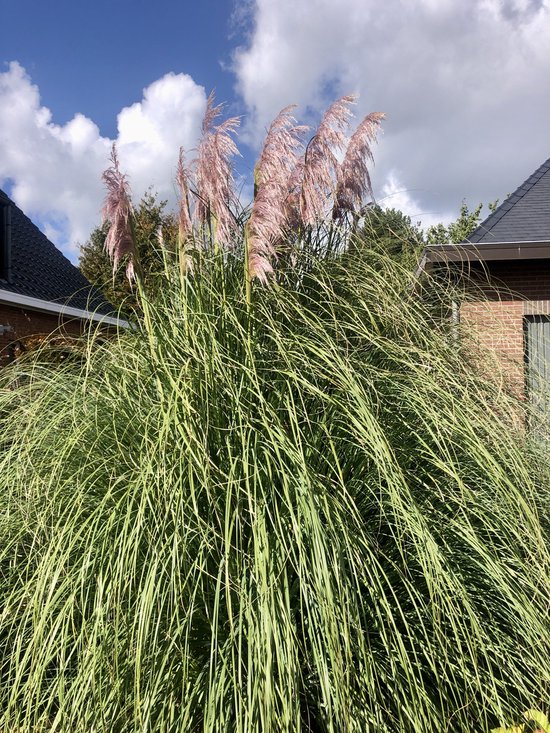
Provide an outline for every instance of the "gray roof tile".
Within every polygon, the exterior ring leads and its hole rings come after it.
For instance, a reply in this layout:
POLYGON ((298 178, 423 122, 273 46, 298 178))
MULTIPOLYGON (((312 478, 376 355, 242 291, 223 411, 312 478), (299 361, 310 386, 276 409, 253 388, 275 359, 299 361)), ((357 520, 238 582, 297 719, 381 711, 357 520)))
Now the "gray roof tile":
POLYGON ((472 233, 467 241, 484 244, 509 242, 550 241, 550 157, 472 233))

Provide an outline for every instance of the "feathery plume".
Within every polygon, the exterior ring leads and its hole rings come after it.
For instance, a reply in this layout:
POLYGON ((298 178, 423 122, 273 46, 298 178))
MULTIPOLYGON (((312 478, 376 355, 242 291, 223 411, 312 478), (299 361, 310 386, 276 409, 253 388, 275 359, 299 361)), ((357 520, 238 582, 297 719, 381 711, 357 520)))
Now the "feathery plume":
POLYGON ((346 95, 337 100, 327 109, 315 134, 309 143, 306 150, 301 197, 301 217, 304 224, 313 226, 320 221, 326 219, 327 213, 327 205, 334 193, 335 185, 338 169, 338 162, 335 152, 343 148, 346 140, 345 133, 352 115, 350 107, 355 101, 355 95, 346 95))
POLYGON ((183 148, 180 148, 177 168, 176 181, 180 192, 178 223, 178 253, 181 272, 184 274, 193 269, 193 262, 190 252, 194 245, 193 228, 190 210, 189 195, 189 185, 190 171, 186 168, 183 148))
POLYGON ((373 163, 372 143, 376 141, 377 135, 381 122, 385 117, 384 113, 374 112, 365 117, 355 131, 350 140, 343 162, 339 169, 333 214, 333 219, 342 219, 347 212, 355 212, 359 211, 366 195, 373 196, 368 163, 373 163))
POLYGON ((254 173, 255 195, 248 226, 249 234, 247 243, 248 249, 248 274, 250 279, 258 278, 261 282, 266 282, 269 274, 273 272, 270 259, 275 256, 275 244, 282 237, 287 221, 287 213, 286 209, 290 177, 297 164, 298 157, 297 152, 301 147, 303 136, 308 129, 307 126, 299 125, 291 114, 296 105, 290 105, 281 110, 270 126, 254 173))
POLYGON ((115 144, 113 142, 110 159, 112 165, 103 172, 102 177, 107 189, 107 193, 102 210, 103 222, 109 221, 110 225, 105 242, 105 247, 113 264, 113 273, 117 270, 120 260, 127 256, 126 276, 131 283, 135 278, 135 270, 136 246, 133 238, 131 221, 132 209, 129 186, 126 175, 121 172, 115 144))
POLYGON ((248 258, 248 276, 250 280, 257 279, 263 284, 267 284, 269 277, 273 274, 274 270, 269 258, 269 252, 262 251, 259 247, 250 251, 248 258))
POLYGON ((215 92, 212 90, 207 100, 207 104, 204 117, 202 123, 202 134, 205 135, 210 132, 214 124, 214 122, 221 114, 223 110, 223 103, 217 104, 219 105, 214 104, 215 98, 215 92))
POLYGON ((265 182, 276 180, 285 184, 285 180, 296 163, 298 149, 303 145, 303 137, 310 127, 304 125, 297 125, 292 112, 296 107, 294 103, 282 109, 272 122, 268 130, 261 153, 254 170, 255 186, 262 186, 265 182))
POLYGON ((215 225, 215 238, 223 246, 231 246, 235 222, 230 207, 235 199, 231 162, 231 158, 240 153, 232 137, 240 123, 239 117, 232 117, 217 125, 213 124, 221 113, 224 105, 214 105, 214 94, 210 93, 202 127, 202 137, 198 149, 196 182, 197 182, 197 200, 196 213, 198 221, 202 224, 208 224, 212 215, 215 225))
POLYGON ((305 163, 305 154, 303 154, 297 159, 288 179, 288 188, 285 205, 285 210, 287 225, 290 229, 299 229, 302 224, 301 209, 302 191, 305 163))
POLYGON ((156 236, 159 246, 162 250, 166 248, 166 244, 162 227, 162 225, 159 225, 156 231, 156 236))
POLYGON ((180 148, 177 168, 176 179, 180 194, 178 224, 180 238, 184 239, 192 234, 192 225, 189 201, 189 183, 190 174, 185 165, 185 160, 183 148, 180 148))

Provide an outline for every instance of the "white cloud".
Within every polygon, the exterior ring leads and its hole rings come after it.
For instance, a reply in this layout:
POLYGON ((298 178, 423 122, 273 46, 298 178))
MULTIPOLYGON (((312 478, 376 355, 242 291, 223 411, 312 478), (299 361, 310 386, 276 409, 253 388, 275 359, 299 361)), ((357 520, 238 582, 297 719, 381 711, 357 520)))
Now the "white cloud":
POLYGON ((433 225, 440 223, 447 224, 451 222, 456 218, 452 210, 445 212, 439 211, 435 212, 427 210, 422 210, 414 197, 414 191, 408 190, 398 177, 395 171, 390 170, 387 175, 384 183, 381 188, 381 192, 376 201, 384 208, 389 209, 396 209, 403 212, 410 217, 413 224, 418 225, 425 229, 433 225))
MULTIPOLYGON (((61 127, 53 122, 50 110, 41 105, 39 92, 25 71, 17 62, 12 62, 5 73, 0 73, 0 186, 8 179, 12 184, 12 195, 17 204, 28 214, 39 218, 46 234, 74 259, 78 251, 78 244, 83 243, 100 220, 100 212, 104 191, 100 174, 107 166, 112 140, 101 136, 98 128, 93 121, 80 114, 61 127)), ((118 135, 116 141, 122 168, 129 174, 134 195, 138 199, 152 184, 161 197, 174 201, 174 176, 179 146, 190 149, 196 144, 206 103, 205 91, 187 75, 169 73, 144 90, 142 100, 122 110, 118 116, 118 135)))
POLYGON ((373 0, 256 0, 251 11, 251 29, 248 45, 236 51, 234 58, 237 87, 250 113, 249 135, 256 141, 278 110, 292 101, 318 110, 340 93, 361 92, 360 113, 378 109, 387 112, 384 135, 376 152, 375 189, 380 197, 393 178, 407 191, 410 207, 442 219, 458 209, 463 197, 472 205, 509 193, 550 155, 548 120, 550 116, 550 0, 385 0, 384 4, 373 0))
MULTIPOLYGON (((548 124, 550 117, 550 0, 335 0, 242 0, 236 23, 244 27, 243 13, 248 12, 249 43, 234 53, 233 65, 238 89, 248 111, 247 138, 258 145, 269 122, 285 104, 298 102, 303 116, 314 116, 339 93, 360 92, 358 114, 381 109, 388 115, 377 151, 373 181, 377 198, 385 205, 399 207, 425 223, 449 219, 465 197, 472 207, 510 192, 550 155, 548 124)), ((66 125, 57 125, 25 70, 14 61, 0 77, 0 187, 9 179, 15 200, 28 213, 37 218, 53 239, 74 257, 77 244, 84 241, 99 220, 103 191, 100 174, 105 169, 112 140, 102 136, 94 121, 78 113, 66 125)), ((135 199, 152 184, 162 197, 174 202, 173 182, 178 147, 194 148, 206 102, 205 90, 186 74, 167 74, 144 90, 142 99, 119 112, 117 141, 122 167, 129 174, 135 199)))
POLYGON ((141 194, 153 183, 162 198, 173 199, 175 169, 180 145, 188 150, 196 145, 206 104, 205 88, 199 86, 187 75, 169 73, 145 89, 142 101, 122 110, 118 116, 118 146, 121 162, 129 174, 133 189, 141 194))

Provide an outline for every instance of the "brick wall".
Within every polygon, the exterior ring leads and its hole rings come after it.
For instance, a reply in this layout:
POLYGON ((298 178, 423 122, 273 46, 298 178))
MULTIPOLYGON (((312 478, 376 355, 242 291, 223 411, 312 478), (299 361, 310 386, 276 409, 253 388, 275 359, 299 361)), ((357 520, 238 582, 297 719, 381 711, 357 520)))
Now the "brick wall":
POLYGON ((461 322, 475 330, 480 346, 492 350, 496 355, 514 391, 521 395, 524 393, 525 376, 524 371, 524 317, 530 315, 550 315, 550 260, 531 260, 489 263, 471 266, 467 279, 468 301, 462 305, 460 314, 461 322))
POLYGON ((70 336, 78 336, 82 331, 82 322, 77 319, 65 319, 55 314, 49 314, 0 304, 0 325, 13 327, 13 331, 7 332, 0 336, 0 366, 10 361, 13 357, 15 348, 20 341, 32 336, 49 334, 53 332, 70 336))

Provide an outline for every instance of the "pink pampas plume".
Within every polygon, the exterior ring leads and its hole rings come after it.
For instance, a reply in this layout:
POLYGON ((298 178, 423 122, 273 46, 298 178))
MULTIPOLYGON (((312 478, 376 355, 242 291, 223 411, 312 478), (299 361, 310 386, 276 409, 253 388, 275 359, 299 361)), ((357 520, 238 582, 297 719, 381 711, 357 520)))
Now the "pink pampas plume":
POLYGON ((178 186, 180 195, 178 221, 179 235, 183 240, 192 234, 192 225, 189 201, 189 184, 190 174, 185 165, 185 160, 183 148, 180 148, 176 177, 176 182, 178 186))
POLYGON ((333 214, 333 219, 342 219, 347 212, 353 213, 359 211, 367 194, 372 199, 373 195, 368 164, 374 162, 371 144, 375 142, 382 121, 385 117, 384 113, 374 112, 366 116, 357 128, 350 140, 343 162, 339 169, 333 214))
POLYGON ((126 276, 131 283, 136 277, 135 269, 136 247, 133 236, 131 223, 132 209, 129 185, 126 177, 120 170, 115 144, 113 144, 110 158, 112 165, 103 172, 102 177, 107 189, 107 193, 102 210, 103 221, 109 221, 110 225, 105 242, 105 247, 113 264, 113 274, 117 269, 120 262, 127 255, 126 276))
POLYGON ((290 174, 288 181, 288 190, 286 198, 285 209, 286 218, 289 229, 298 230, 303 225, 301 214, 302 188, 305 164, 305 154, 302 154, 297 160, 290 174))
POLYGON ((255 195, 248 227, 248 275, 251 280, 256 278, 265 283, 273 271, 271 260, 275 255, 275 243, 280 240, 287 225, 287 200, 289 192, 289 181, 298 159, 297 151, 301 148, 303 136, 308 128, 304 126, 299 126, 291 113, 296 105, 290 105, 281 110, 269 128, 259 160, 255 168, 255 195))
POLYGON ((189 199, 189 187, 190 171, 185 167, 184 150, 180 148, 177 170, 176 179, 180 194, 178 220, 178 253, 181 272, 185 273, 193 270, 193 261, 189 251, 194 248, 194 241, 192 221, 191 217, 189 199))
POLYGON ((354 103, 355 95, 348 95, 340 98, 327 109, 315 134, 309 143, 306 150, 301 199, 301 217, 304 224, 314 226, 321 221, 326 220, 328 204, 334 194, 339 163, 334 152, 343 149, 346 140, 345 133, 352 115, 350 105, 354 103))
POLYGON ((212 92, 208 99, 202 130, 202 137, 198 149, 196 181, 197 185, 197 197, 196 216, 201 225, 210 225, 212 216, 214 223, 213 237, 224 247, 231 247, 235 222, 230 206, 235 200, 231 158, 240 153, 232 137, 240 123, 239 117, 232 117, 217 125, 214 124, 223 109, 223 105, 214 105, 214 96, 212 92))

